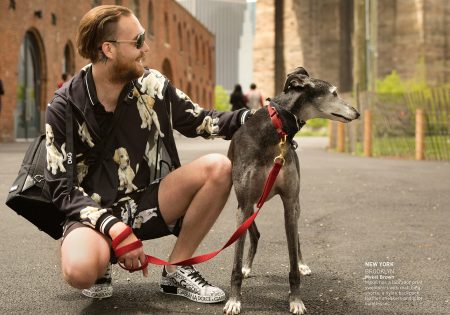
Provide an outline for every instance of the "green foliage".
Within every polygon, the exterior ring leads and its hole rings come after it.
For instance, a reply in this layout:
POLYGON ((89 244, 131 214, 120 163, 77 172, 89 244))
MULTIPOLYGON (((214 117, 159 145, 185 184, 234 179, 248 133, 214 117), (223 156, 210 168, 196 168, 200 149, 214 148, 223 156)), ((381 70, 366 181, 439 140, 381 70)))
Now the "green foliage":
POLYGON ((383 79, 378 79, 376 82, 376 91, 377 93, 386 94, 395 94, 404 93, 405 91, 405 85, 402 81, 396 70, 393 70, 392 72, 383 79))
POLYGON ((321 118, 315 118, 307 121, 307 125, 314 129, 318 129, 323 127, 327 127, 328 123, 329 122, 325 119, 321 118))
POLYGON ((229 96, 224 87, 220 85, 216 85, 215 90, 215 109, 219 111, 229 111, 231 107, 229 101, 229 96))

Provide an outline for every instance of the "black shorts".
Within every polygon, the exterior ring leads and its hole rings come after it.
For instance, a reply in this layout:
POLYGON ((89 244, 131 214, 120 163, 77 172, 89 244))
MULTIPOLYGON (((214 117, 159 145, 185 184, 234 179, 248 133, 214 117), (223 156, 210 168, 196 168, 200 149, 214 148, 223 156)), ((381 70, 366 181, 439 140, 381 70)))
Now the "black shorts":
MULTIPOLYGON (((183 218, 178 219, 173 225, 168 226, 162 216, 159 208, 158 197, 158 193, 160 181, 158 180, 153 182, 145 189, 134 192, 122 198, 112 206, 113 211, 113 215, 126 224, 133 228, 133 232, 137 238, 144 240, 153 239, 169 235, 173 235, 178 236, 180 232, 183 218)), ((65 222, 63 229, 63 240, 72 231, 77 228, 87 226, 80 222, 69 220, 65 222)))

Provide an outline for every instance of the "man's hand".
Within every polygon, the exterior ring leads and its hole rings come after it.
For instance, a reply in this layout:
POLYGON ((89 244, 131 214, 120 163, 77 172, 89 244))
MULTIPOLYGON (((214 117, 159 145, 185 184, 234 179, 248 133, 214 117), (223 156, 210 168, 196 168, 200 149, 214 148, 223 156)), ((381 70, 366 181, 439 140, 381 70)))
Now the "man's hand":
MULTIPOLYGON (((119 257, 117 257, 119 262, 126 268, 129 269, 137 268, 145 264, 146 258, 143 247, 138 247, 140 248, 135 249, 124 254, 119 257)), ((112 226, 109 232, 111 239, 116 238, 127 226, 122 222, 118 222, 112 226)), ((119 244, 119 248, 126 245, 134 242, 138 240, 136 236, 132 233, 119 244)), ((148 269, 146 266, 142 271, 144 276, 147 277, 148 275, 148 269)))

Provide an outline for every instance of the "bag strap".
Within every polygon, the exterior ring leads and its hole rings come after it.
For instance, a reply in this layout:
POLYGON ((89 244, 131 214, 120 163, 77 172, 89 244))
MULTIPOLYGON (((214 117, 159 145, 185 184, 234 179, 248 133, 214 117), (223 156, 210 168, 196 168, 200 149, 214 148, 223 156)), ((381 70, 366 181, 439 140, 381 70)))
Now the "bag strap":
POLYGON ((72 106, 70 102, 66 102, 65 120, 66 122, 66 135, 67 169, 67 179, 68 195, 70 200, 70 194, 73 188, 74 182, 74 167, 73 165, 76 161, 76 157, 74 145, 73 125, 73 121, 72 106))

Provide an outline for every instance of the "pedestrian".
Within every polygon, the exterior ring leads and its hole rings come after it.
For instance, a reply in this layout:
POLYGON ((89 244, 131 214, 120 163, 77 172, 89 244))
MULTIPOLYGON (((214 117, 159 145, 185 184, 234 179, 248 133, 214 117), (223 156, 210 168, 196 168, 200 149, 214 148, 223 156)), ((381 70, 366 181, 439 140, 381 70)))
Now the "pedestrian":
POLYGON ((72 77, 73 76, 67 73, 63 73, 61 77, 62 81, 61 81, 57 83, 57 87, 60 88, 62 87, 64 83, 68 82, 72 77))
POLYGON ((263 107, 264 105, 264 100, 262 94, 257 88, 256 84, 251 82, 250 89, 246 94, 247 102, 248 100, 247 106, 248 108, 253 110, 257 110, 263 107))
POLYGON ((0 78, 0 115, 2 111, 2 98, 4 94, 5 94, 2 80, 0 78))
POLYGON ((247 101, 245 96, 243 93, 241 85, 237 84, 236 84, 234 89, 231 95, 230 96, 230 102, 232 105, 232 111, 238 110, 244 108, 246 108, 246 105, 247 101))
MULTIPOLYGON (((46 127, 47 153, 46 179, 55 205, 66 214, 61 247, 61 266, 64 279, 72 286, 83 290, 83 294, 91 297, 104 298, 112 295, 111 268, 110 261, 117 261, 127 269, 141 268, 144 276, 148 275, 144 251, 138 240, 148 240, 172 234, 178 237, 168 259, 171 263, 190 258, 214 223, 225 205, 231 189, 231 165, 227 157, 217 154, 209 154, 181 166, 173 134, 175 129, 185 136, 211 138, 218 136, 229 139, 250 115, 250 111, 221 112, 203 109, 185 94, 174 87, 170 81, 158 71, 144 68, 143 61, 150 48, 145 41, 145 30, 131 10, 125 7, 113 5, 102 5, 92 9, 83 16, 78 27, 77 42, 78 53, 92 62, 75 75, 71 81, 56 92, 46 111, 46 127), (68 191, 66 175, 69 152, 65 152, 65 109, 72 104, 75 121, 74 141, 76 161, 74 190, 68 191), (115 240, 116 248, 135 248, 122 254, 111 248, 111 240, 115 240)), ((169 265, 163 268, 160 285, 162 292, 183 296, 194 301, 206 303, 219 302, 225 299, 224 291, 208 282, 194 267, 169 265)))

